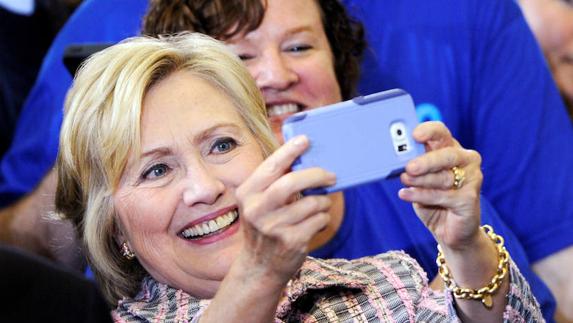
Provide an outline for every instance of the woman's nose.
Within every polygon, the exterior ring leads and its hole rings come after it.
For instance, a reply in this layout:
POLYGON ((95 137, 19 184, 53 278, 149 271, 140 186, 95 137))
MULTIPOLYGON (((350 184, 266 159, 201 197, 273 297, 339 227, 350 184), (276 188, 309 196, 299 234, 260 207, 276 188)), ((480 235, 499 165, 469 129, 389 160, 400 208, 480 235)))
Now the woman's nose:
POLYGON ((225 184, 215 173, 206 167, 201 165, 188 170, 184 183, 185 186, 183 192, 183 202, 188 206, 193 206, 199 204, 203 204, 212 205, 222 196, 225 190, 225 184))
POLYGON ((255 70, 253 74, 258 88, 264 91, 267 90, 285 90, 298 81, 298 75, 295 68, 294 63, 290 61, 279 52, 267 52, 258 59, 253 65, 255 70))

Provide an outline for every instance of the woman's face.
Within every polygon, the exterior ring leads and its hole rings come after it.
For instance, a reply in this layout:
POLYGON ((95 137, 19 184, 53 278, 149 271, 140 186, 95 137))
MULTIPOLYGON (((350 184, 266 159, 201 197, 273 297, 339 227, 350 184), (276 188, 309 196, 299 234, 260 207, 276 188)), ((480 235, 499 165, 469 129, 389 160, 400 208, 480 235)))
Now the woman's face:
POLYGON ((341 101, 340 89, 336 77, 332 52, 322 25, 319 8, 315 0, 268 0, 264 18, 259 28, 244 35, 237 36, 227 41, 233 51, 242 58, 264 96, 271 125, 276 137, 282 140, 280 128, 284 119, 293 113, 341 101))
POLYGON ((231 101, 224 93, 207 82, 186 71, 180 71, 169 76, 152 87, 144 98, 141 122, 141 155, 131 155, 119 187, 113 197, 120 229, 118 242, 126 241, 144 268, 157 280, 202 298, 212 297, 241 246, 242 238, 239 228, 235 190, 263 160, 262 150, 247 128, 231 101))

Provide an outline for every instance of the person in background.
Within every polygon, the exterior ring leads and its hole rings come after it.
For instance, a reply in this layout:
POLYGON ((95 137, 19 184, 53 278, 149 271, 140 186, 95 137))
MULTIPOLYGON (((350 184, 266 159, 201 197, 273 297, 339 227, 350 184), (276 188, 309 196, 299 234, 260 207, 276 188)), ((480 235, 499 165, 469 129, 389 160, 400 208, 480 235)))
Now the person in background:
POLYGON ((57 33, 69 16, 77 6, 79 1, 49 0, 0 0, 0 157, 5 153, 11 142, 17 119, 25 99, 36 78, 43 57, 57 33))
POLYGON ((0 161, 0 242, 21 248, 57 261, 77 270, 83 270, 85 263, 75 239, 72 228, 67 222, 51 221, 47 215, 53 208, 53 197, 55 189, 55 175, 52 170, 57 152, 58 140, 65 94, 71 84, 72 76, 66 69, 62 60, 64 51, 68 45, 77 43, 116 42, 130 36, 136 35, 140 29, 141 19, 147 7, 147 0, 88 0, 83 2, 70 18, 55 39, 44 60, 36 82, 31 90, 20 115, 12 143, 9 149, 0 161))
MULTIPOLYGON (((352 83, 352 72, 346 73, 342 62, 360 52, 360 46, 347 40, 356 38, 348 27, 336 19, 344 14, 331 12, 338 1, 245 1, 221 4, 202 1, 158 1, 152 1, 144 25, 144 34, 155 35, 191 30, 205 33, 225 41, 237 55, 243 59, 264 95, 272 127, 277 134, 282 121, 292 113, 349 98, 352 94, 347 85, 352 83), (313 3, 318 4, 320 11, 311 18, 313 3), (245 16, 238 12, 251 12, 245 16), (236 26, 245 26, 244 31, 236 26)), ((478 118, 490 113, 491 109, 507 109, 497 104, 490 107, 488 99, 497 92, 483 93, 484 98, 472 95, 470 91, 493 86, 495 82, 467 88, 463 91, 454 90, 474 83, 466 74, 468 68, 477 68, 480 63, 467 43, 477 41, 476 37, 459 37, 461 31, 472 34, 480 25, 503 29, 507 20, 515 23, 517 42, 536 45, 516 5, 508 1, 484 2, 462 1, 457 8, 468 16, 444 15, 444 19, 434 21, 436 27, 412 13, 434 14, 429 4, 401 4, 361 1, 356 7, 376 15, 367 16, 386 17, 387 12, 394 12, 395 18, 377 19, 366 26, 367 34, 381 24, 389 29, 400 26, 400 19, 413 29, 395 29, 396 48, 390 49, 393 37, 380 37, 385 40, 381 49, 376 42, 366 50, 367 58, 373 53, 379 58, 388 57, 407 60, 413 52, 417 60, 391 63, 390 69, 407 69, 389 78, 394 81, 399 78, 419 82, 399 86, 420 95, 413 96, 416 101, 427 99, 428 92, 421 93, 421 89, 431 90, 433 99, 441 98, 447 113, 445 122, 452 124, 469 145, 477 145, 488 154, 504 147, 493 141, 490 147, 474 140, 490 140, 490 134, 482 134, 478 126, 470 123, 476 121, 472 114, 478 118), (446 61, 449 56, 439 56, 440 51, 448 49, 448 42, 452 42, 450 50, 455 51, 461 58, 471 53, 476 65, 461 66, 471 59, 446 61), (407 44, 418 44, 424 43, 437 53, 431 56, 422 51, 401 48, 405 54, 401 57, 396 49, 407 44), (488 12, 488 6, 496 7, 495 12, 505 19, 493 25, 489 20, 496 17, 489 14, 470 17, 471 12, 488 12), (421 74, 416 64, 435 72, 423 74, 428 78, 425 83, 416 78, 421 74), (467 23, 467 28, 443 28, 444 24, 467 23), (460 105, 455 97, 467 96, 467 105, 460 105), (442 81, 440 88, 452 87, 453 91, 439 91, 434 87, 442 81), (444 32, 455 30, 451 35, 444 32), (461 65, 459 70, 453 64, 461 65)), ((437 270, 432 260, 433 248, 432 238, 426 235, 425 228, 417 226, 415 216, 409 216, 409 208, 394 197, 400 186, 398 181, 385 181, 345 191, 343 195, 343 218, 333 225, 334 234, 314 245, 321 247, 310 254, 323 258, 338 257, 352 258, 394 249, 403 249, 415 257, 432 278, 437 270), (375 210, 388 205, 401 213, 401 217, 381 216, 375 210), (376 233, 374 223, 383 223, 396 235, 376 233)), ((519 200, 520 208, 530 205, 530 201, 521 200, 522 189, 503 193, 498 199, 505 207, 504 195, 513 201, 519 200)), ((363 79, 381 83, 387 74, 379 75, 380 81, 371 74, 374 68, 369 66, 363 79)), ((545 287, 540 284, 539 291, 535 285, 533 291, 548 295, 540 299, 551 299, 545 287)), ((533 236, 545 234, 543 227, 530 227, 533 236)), ((549 76, 543 62, 539 60, 539 74, 549 76)), ((501 181, 508 176, 496 170, 496 180, 501 181)), ((491 49, 484 50, 480 59, 489 58, 491 49)), ((497 167, 514 167, 496 159, 497 167)), ((505 212, 512 222, 519 221, 509 212, 505 212)), ((547 142, 553 145, 560 141, 559 136, 547 142)), ((540 54, 535 46, 526 53, 540 54)), ((550 308, 545 312, 548 320, 553 316, 550 308)), ((506 139, 519 143, 518 135, 506 139)), ((551 240, 553 244, 567 243, 568 236, 565 241, 551 240)), ((499 126, 491 122, 481 128, 499 126)), ((508 90, 502 94, 522 95, 508 90)), ((362 95, 376 91, 361 90, 362 95)), ((485 78, 488 74, 484 69, 480 69, 485 78)), ((545 241, 545 247, 556 247, 545 241)), ((424 110, 419 108, 420 115, 424 117, 424 110)), ((561 264, 568 264, 566 256, 561 264)), ((426 111, 425 116, 434 116, 426 111)), ((474 74, 478 80, 482 75, 474 74)), ((347 4, 353 10, 353 4, 347 4)), ((506 127, 500 131, 510 130, 506 127)))
POLYGON ((352 261, 336 260, 322 261, 306 257, 310 239, 329 224, 330 198, 318 195, 297 198, 304 189, 334 184, 337 176, 318 167, 289 173, 290 166, 312 143, 302 135, 277 148, 267 120, 264 100, 242 62, 223 44, 200 34, 188 34, 166 39, 135 38, 96 53, 80 71, 67 97, 57 167, 59 178, 55 204, 59 214, 72 220, 86 245, 92 267, 110 302, 118 307, 112 312, 116 322, 240 322, 244 321, 327 322, 390 321, 538 322, 544 319, 527 284, 503 247, 503 240, 489 228, 480 229, 480 188, 482 180, 479 154, 461 148, 442 123, 425 123, 415 129, 413 136, 430 149, 405 167, 415 183, 400 191, 402 200, 413 203, 417 214, 439 243, 441 268, 454 287, 460 284, 474 288, 495 277, 488 292, 476 291, 477 297, 461 296, 454 292, 434 293, 429 289, 426 277, 414 260, 399 251, 352 261), (453 155, 455 166, 465 169, 458 185, 444 185, 443 177, 454 177, 451 171, 453 155))
POLYGON ((482 169, 485 175, 482 193, 494 206, 502 218, 517 235, 536 271, 556 295, 560 311, 567 312, 573 307, 573 288, 569 273, 573 265, 573 184, 573 169, 567 165, 573 164, 573 149, 567 149, 573 141, 573 127, 543 54, 516 1, 506 0, 472 0, 456 1, 455 5, 446 0, 423 1, 419 0, 343 0, 350 13, 364 24, 369 49, 365 51, 359 91, 365 94, 396 87, 407 90, 415 99, 420 120, 442 120, 463 146, 479 151, 483 158, 482 169))
MULTIPOLYGON (((519 2, 525 16, 534 34, 545 54, 549 63, 554 77, 568 107, 570 115, 573 119, 573 2, 562 0, 520 0, 519 2)), ((573 312, 570 315, 573 320, 573 312)))

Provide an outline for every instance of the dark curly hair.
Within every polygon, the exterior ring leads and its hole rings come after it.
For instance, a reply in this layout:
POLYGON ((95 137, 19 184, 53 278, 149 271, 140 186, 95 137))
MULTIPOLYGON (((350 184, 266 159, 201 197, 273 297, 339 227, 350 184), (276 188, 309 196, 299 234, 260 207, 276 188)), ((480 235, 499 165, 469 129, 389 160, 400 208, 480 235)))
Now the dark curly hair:
MULTIPOLYGON (((149 36, 155 36, 186 31, 200 32, 221 40, 225 40, 239 34, 256 30, 263 20, 266 3, 260 0, 151 0, 148 11, 144 17, 142 33, 149 36)), ((315 0, 319 6, 321 12, 322 24, 334 56, 334 69, 343 99, 348 99, 355 95, 356 86, 360 71, 360 63, 366 44, 363 27, 360 23, 349 16, 339 0, 315 0)))

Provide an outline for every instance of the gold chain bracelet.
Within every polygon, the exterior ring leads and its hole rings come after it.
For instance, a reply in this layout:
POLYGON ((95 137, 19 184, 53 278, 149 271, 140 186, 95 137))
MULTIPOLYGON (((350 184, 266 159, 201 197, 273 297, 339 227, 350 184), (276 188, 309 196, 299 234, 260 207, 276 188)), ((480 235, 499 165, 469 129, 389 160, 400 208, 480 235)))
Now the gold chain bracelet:
POLYGON ((504 245, 504 239, 500 236, 494 233, 492 227, 488 225, 481 226, 483 230, 496 245, 499 260, 496 273, 487 286, 477 289, 459 287, 455 282, 448 267, 440 245, 438 243, 438 254, 437 259, 438 271, 445 284, 448 289, 452 290, 454 297, 461 299, 468 299, 479 300, 489 310, 493 305, 492 295, 499 289, 509 269, 509 255, 504 245))

